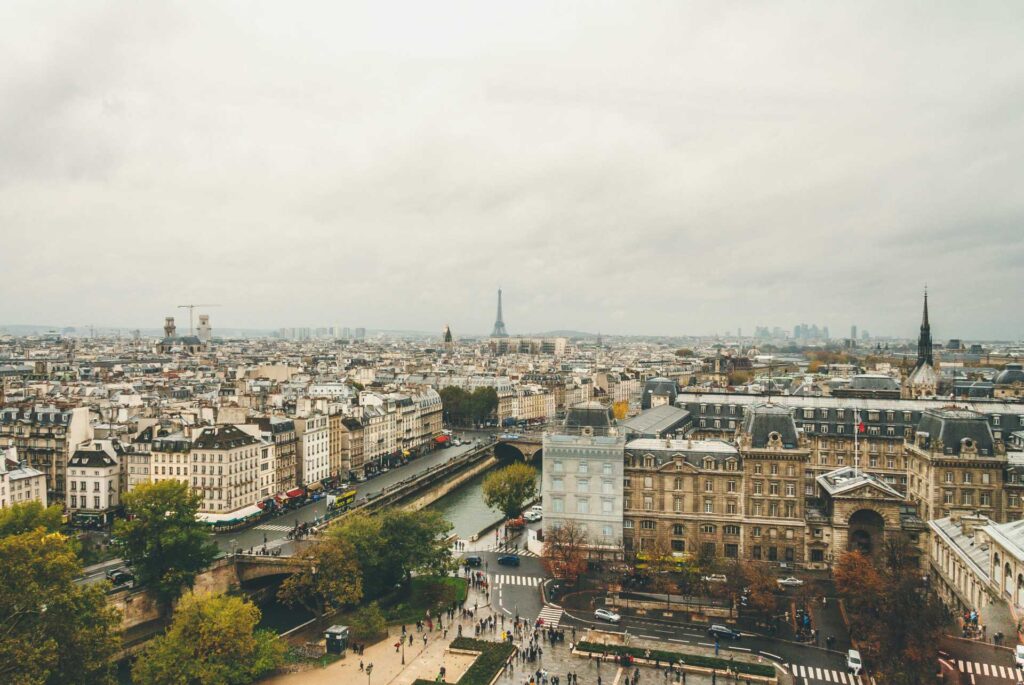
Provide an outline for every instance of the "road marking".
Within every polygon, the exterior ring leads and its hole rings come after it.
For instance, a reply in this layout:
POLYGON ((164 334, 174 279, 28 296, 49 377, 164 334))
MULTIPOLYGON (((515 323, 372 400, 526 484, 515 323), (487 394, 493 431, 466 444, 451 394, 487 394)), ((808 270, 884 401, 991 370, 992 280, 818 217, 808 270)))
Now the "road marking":
POLYGON ((561 608, 546 605, 542 609, 538 616, 538 619, 543 619, 545 627, 557 628, 564 612, 561 608))
POLYGON ((968 661, 967 663, 966 661, 967 670, 968 674, 974 675, 973 665, 972 662, 968 661))
POLYGON ((678 639, 674 638, 668 638, 669 641, 681 643, 689 643, 689 641, 687 640, 678 639))
POLYGON ((712 647, 716 646, 712 643, 705 643, 699 642, 698 645, 703 646, 712 647))
POLYGON ((612 685, 618 685, 619 682, 624 669, 620 666, 617 671, 614 679, 612 685))
POLYGON ((828 682, 832 683, 831 675, 831 671, 829 670, 824 670, 824 679, 828 682))
POLYGON ((816 671, 818 681, 824 679, 822 678, 821 669, 816 667, 814 670, 816 671))
POLYGON ((750 650, 752 649, 743 647, 736 646, 732 646, 731 649, 736 650, 748 652, 752 651, 750 650))
POLYGON ((783 659, 779 656, 768 652, 762 651, 760 653, 765 656, 781 661, 783 659))

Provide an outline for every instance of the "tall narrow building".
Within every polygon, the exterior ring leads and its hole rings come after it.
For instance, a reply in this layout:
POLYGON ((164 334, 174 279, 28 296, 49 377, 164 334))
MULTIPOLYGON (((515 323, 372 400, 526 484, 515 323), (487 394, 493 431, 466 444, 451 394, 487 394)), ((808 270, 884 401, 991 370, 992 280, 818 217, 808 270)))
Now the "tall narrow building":
POLYGON ((502 307, 502 290, 498 289, 498 294, 497 316, 491 336, 493 338, 506 338, 510 336, 507 331, 503 320, 502 307))
POLYGON ((918 344, 918 355, 914 368, 904 382, 902 392, 904 398, 934 397, 937 393, 939 376, 935 368, 929 318, 927 292, 925 290, 922 320, 920 328, 918 344))

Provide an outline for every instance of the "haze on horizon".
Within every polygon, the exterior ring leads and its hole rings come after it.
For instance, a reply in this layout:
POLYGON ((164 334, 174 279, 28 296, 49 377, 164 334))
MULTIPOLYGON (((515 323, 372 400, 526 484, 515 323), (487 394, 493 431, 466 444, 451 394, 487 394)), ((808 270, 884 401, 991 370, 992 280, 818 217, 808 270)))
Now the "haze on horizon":
POLYGON ((15 1, 0 4, 0 275, 0 323, 159 327, 167 314, 188 322, 183 302, 223 303, 208 313, 217 327, 341 326, 488 333, 493 322, 496 288, 503 287, 509 332, 573 329, 623 334, 698 334, 804 322, 828 325, 838 338, 854 323, 879 335, 915 336, 923 286, 928 284, 935 337, 1020 339, 1024 219, 1024 5, 1015 2, 961 3, 514 3, 92 3, 15 1))

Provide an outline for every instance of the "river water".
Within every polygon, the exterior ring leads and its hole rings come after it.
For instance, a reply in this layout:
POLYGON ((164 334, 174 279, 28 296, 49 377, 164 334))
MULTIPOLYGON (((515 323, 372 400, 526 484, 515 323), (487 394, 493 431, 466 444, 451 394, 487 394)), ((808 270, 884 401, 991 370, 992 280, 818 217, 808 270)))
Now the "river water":
MULTIPOLYGON (((427 507, 431 510, 438 511, 453 524, 453 533, 464 539, 468 539, 490 525, 502 520, 501 511, 489 507, 485 504, 483 494, 483 482, 489 471, 475 476, 451 492, 427 507)), ((540 471, 537 473, 537 487, 540 488, 540 471)))

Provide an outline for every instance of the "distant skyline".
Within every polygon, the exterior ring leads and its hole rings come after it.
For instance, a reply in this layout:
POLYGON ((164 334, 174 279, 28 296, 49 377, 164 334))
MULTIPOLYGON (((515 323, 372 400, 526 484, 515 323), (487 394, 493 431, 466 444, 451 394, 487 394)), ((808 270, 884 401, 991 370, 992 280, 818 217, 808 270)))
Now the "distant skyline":
POLYGON ((14 0, 0 5, 0 37, 5 59, 0 94, 0 324, 158 328, 172 314, 187 331, 186 302, 220 302, 210 313, 214 329, 340 326, 484 334, 492 329, 499 286, 508 333, 568 329, 642 335, 704 334, 815 322, 840 339, 853 324, 878 336, 916 337, 923 285, 928 284, 935 339, 1024 339, 1020 307, 1024 278, 1024 94, 1024 4, 1015 2, 902 4, 884 3, 425 3, 90 3, 14 0))

